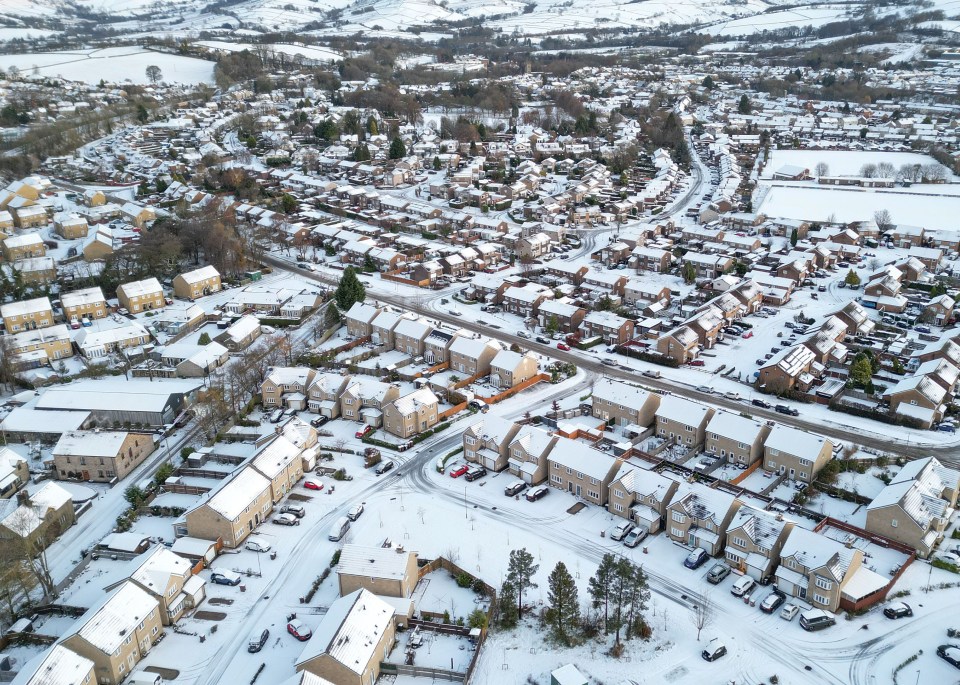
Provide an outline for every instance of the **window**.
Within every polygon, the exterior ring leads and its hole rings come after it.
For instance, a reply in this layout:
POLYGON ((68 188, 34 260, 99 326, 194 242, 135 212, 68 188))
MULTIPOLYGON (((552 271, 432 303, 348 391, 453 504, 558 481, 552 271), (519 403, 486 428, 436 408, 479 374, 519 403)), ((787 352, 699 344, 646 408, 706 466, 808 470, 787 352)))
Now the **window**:
POLYGON ((732 540, 735 546, 743 548, 744 548, 748 545, 744 539, 737 537, 733 537, 732 540))
POLYGON ((817 593, 814 593, 814 601, 820 604, 825 605, 829 604, 829 599, 817 593))
POLYGON ((587 493, 588 497, 595 500, 599 500, 600 496, 599 492, 592 491, 588 490, 587 493))
POLYGON ((788 562, 788 566, 791 570, 796 568, 796 563, 795 559, 791 558, 788 562))
POLYGON ((818 575, 816 578, 816 587, 826 590, 830 590, 832 587, 832 582, 825 578, 818 575))
MULTIPOLYGON (((779 450, 771 448, 770 447, 769 452, 770 456, 779 456, 779 450)), ((770 464, 772 465, 773 463, 771 460, 770 464)))
POLYGON ((566 467, 566 472, 568 475, 572 474, 572 468, 568 467, 566 467))
POLYGON ((671 527, 671 535, 674 537, 680 538, 684 538, 685 534, 682 530, 675 528, 671 527))
POLYGON ((471 437, 467 437, 466 439, 466 443, 469 445, 474 445, 476 441, 475 438, 471 437))
POLYGON ((774 460, 768 460, 768 468, 775 468, 776 466, 776 464, 774 460))
POLYGON ((693 427, 691 426, 685 426, 685 430, 688 432, 693 432, 693 427))
POLYGON ((745 449, 746 447, 747 446, 743 443, 738 443, 739 449, 745 449))
POLYGON ((686 518, 683 513, 676 511, 672 511, 672 518, 674 522, 680 523, 684 523, 686 518))
POLYGON ((898 520, 896 519, 891 519, 891 527, 896 528, 898 525, 898 520))
POLYGON ((624 509, 623 505, 619 504, 615 504, 613 509, 619 513, 623 513, 624 509))
POLYGON ((625 497, 625 494, 622 490, 616 489, 614 491, 614 496, 621 499, 625 497))
POLYGON ((551 476, 551 480, 554 482, 559 484, 562 483, 562 478, 560 475, 554 474, 552 475, 551 476))

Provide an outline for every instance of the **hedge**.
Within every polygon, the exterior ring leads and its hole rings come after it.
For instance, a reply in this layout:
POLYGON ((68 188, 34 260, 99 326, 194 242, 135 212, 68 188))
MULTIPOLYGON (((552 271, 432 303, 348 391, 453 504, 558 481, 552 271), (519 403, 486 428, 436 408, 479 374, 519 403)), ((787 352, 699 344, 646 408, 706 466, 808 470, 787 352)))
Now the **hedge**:
POLYGON ((616 352, 630 357, 655 364, 672 368, 677 368, 681 365, 674 358, 654 352, 643 350, 638 348, 623 346, 617 346, 616 352))

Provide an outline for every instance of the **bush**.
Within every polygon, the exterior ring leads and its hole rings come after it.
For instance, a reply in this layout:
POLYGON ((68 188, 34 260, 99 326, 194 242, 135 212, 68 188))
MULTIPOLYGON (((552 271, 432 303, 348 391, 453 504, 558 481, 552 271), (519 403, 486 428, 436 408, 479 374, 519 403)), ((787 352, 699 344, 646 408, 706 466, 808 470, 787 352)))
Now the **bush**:
POLYGON ((488 619, 486 612, 479 608, 477 608, 471 612, 468 618, 468 624, 470 628, 476 628, 483 629, 487 627, 488 619))
POLYGON ((347 480, 347 475, 345 469, 341 468, 332 474, 332 479, 339 481, 343 481, 347 480))
POLYGON ((456 582, 459 587, 464 588, 471 587, 474 581, 473 577, 469 574, 465 572, 460 572, 456 577, 456 582))
POLYGON ((341 554, 341 550, 337 549, 334 553, 332 557, 331 561, 329 565, 332 567, 336 566, 339 562, 341 554))
POLYGON ((931 562, 933 567, 951 572, 955 574, 960 574, 960 567, 956 564, 951 563, 941 559, 936 559, 931 562))

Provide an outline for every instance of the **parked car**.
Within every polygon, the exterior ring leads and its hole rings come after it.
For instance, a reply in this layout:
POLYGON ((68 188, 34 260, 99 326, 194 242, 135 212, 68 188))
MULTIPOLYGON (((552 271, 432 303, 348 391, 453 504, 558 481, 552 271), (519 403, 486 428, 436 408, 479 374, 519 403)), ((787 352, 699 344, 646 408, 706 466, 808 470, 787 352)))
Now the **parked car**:
POLYGON ((357 521, 364 511, 364 505, 361 503, 352 507, 347 513, 347 518, 352 521, 357 521))
POLYGON ((543 336, 537 336, 535 339, 538 343, 546 345, 550 345, 550 340, 547 338, 543 336))
POLYGON ((522 481, 516 481, 505 486, 504 493, 507 496, 515 496, 527 488, 527 484, 522 481))
POLYGON ((751 591, 756 584, 753 578, 747 575, 743 575, 731 586, 731 594, 737 597, 742 597, 751 591))
POLYGON ((562 351, 569 351, 571 350, 570 346, 560 341, 557 345, 557 349, 558 349, 562 351))
POLYGON ((528 339, 530 338, 530 334, 526 331, 522 330, 518 330, 516 335, 519 337, 523 338, 528 339))
POLYGON ((289 526, 296 526, 300 524, 299 518, 292 514, 288 513, 282 513, 273 518, 272 522, 275 524, 289 526))
POLYGON ((707 394, 711 394, 713 393, 713 389, 709 386, 701 385, 702 386, 697 386, 696 390, 699 392, 707 394))
POLYGON ((800 612, 800 606, 788 603, 784 605, 780 612, 780 617, 788 622, 793 620, 793 618, 800 612))
POLYGON ((345 516, 338 518, 334 523, 329 530, 328 535, 328 540, 333 541, 340 541, 350 528, 350 520, 345 516))
POLYGON ((458 478, 466 474, 469 469, 469 465, 465 464, 462 464, 451 470, 450 475, 451 478, 458 478))
POLYGON ((760 607, 761 611, 771 614, 785 602, 786 596, 784 593, 775 588, 774 588, 772 592, 761 602, 760 607))
POLYGON ((774 409, 779 413, 792 416, 798 416, 800 412, 796 409, 782 404, 777 404, 774 409))
POLYGON ((395 464, 392 460, 385 460, 380 463, 375 470, 376 475, 381 475, 386 473, 394 468, 395 464))
POLYGON ((725 655, 727 652, 725 645, 716 638, 714 638, 707 644, 706 648, 702 651, 701 655, 704 660, 711 662, 725 655))
POLYGON ((739 393, 732 391, 728 391, 724 393, 724 398, 735 401, 740 401, 742 398, 739 393))
POLYGON ((610 534, 611 539, 618 542, 622 541, 634 527, 633 523, 629 521, 623 521, 613 528, 610 534))
POLYGON ((960 669, 960 646, 949 644, 939 645, 937 649, 937 655, 955 667, 960 669))
POLYGON ((216 584, 234 586, 239 585, 241 581, 241 576, 233 571, 227 570, 222 570, 213 572, 210 579, 212 583, 216 584))
POLYGON ((298 518, 303 518, 305 515, 305 508, 300 505, 290 504, 286 504, 281 507, 280 512, 283 514, 291 514, 298 518))
POLYGON ((247 550, 262 553, 270 552, 271 545, 261 538, 253 537, 249 537, 245 543, 244 548, 247 550))
POLYGON ((649 532, 647 526, 641 525, 636 525, 626 536, 623 541, 624 545, 629 548, 635 548, 646 538, 649 532))
POLYGON ((818 609, 811 609, 800 613, 800 624, 803 629, 810 632, 825 629, 836 624, 833 616, 822 610, 818 609))
POLYGON ((287 631, 297 639, 302 642, 308 641, 312 636, 312 630, 304 623, 298 619, 294 619, 287 623, 287 631))
POLYGON ((367 435, 375 430, 373 425, 367 424, 357 431, 356 430, 355 437, 357 439, 361 439, 367 435))
POLYGON ((321 480, 312 478, 306 478, 304 481, 304 487, 309 490, 322 491, 324 488, 324 484, 321 480))
POLYGON ((262 650, 266 643, 269 637, 269 630, 265 628, 266 629, 254 631, 250 636, 248 640, 248 653, 256 653, 262 650))
POLYGON ((701 548, 695 548, 684 560, 684 566, 691 569, 696 569, 703 565, 709 558, 708 552, 701 548))
POLYGON ((885 608, 883 611, 884 616, 891 619, 896 619, 913 616, 912 608, 907 604, 903 602, 899 602, 897 603, 885 608))
POLYGON ((752 399, 752 405, 763 408, 768 409, 771 407, 770 403, 758 398, 752 399))
POLYGON ((326 424, 330 419, 326 416, 320 416, 310 421, 310 425, 314 427, 320 427, 326 424))
POLYGON ((709 583, 714 584, 718 584, 731 573, 730 567, 726 564, 721 562, 714 565, 708 573, 706 578, 709 583))
POLYGON ((532 502, 540 499, 546 496, 549 492, 549 488, 546 486, 542 486, 530 490, 526 493, 525 497, 527 500, 532 502))
POLYGON ((696 359, 689 362, 689 366, 696 367, 702 367, 706 366, 704 361, 699 359, 696 359))
POLYGON ((484 467, 480 466, 475 466, 468 469, 465 475, 465 480, 472 482, 487 475, 487 471, 484 467))

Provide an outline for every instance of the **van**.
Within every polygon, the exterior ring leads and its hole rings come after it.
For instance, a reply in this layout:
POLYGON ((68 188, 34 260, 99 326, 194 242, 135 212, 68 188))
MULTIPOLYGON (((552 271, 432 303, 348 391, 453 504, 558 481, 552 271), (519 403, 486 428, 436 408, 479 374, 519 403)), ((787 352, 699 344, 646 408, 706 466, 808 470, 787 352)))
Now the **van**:
POLYGON ((269 637, 269 630, 265 628, 265 629, 256 631, 249 636, 248 643, 248 653, 255 653, 261 651, 269 637))
POLYGON ((811 632, 827 628, 835 624, 835 620, 833 616, 822 610, 818 609, 811 609, 800 613, 800 624, 803 629, 811 632))
POLYGON ((744 575, 737 580, 731 587, 731 593, 737 597, 741 597, 748 593, 755 585, 754 579, 749 576, 744 575))
POLYGON ((350 526, 350 520, 345 516, 338 519, 332 526, 328 535, 328 540, 333 541, 340 541, 348 531, 350 526))

